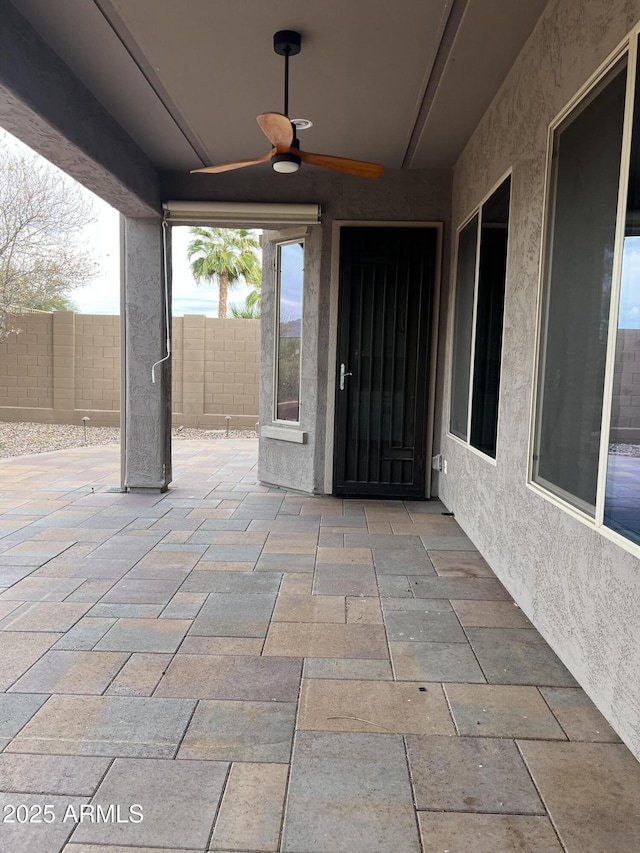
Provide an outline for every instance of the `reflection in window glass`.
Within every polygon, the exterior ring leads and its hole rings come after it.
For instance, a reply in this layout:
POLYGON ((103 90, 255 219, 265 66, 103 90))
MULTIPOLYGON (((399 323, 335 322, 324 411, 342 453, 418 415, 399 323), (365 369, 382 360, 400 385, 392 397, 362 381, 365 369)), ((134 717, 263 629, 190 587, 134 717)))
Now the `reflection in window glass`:
POLYGON ((459 233, 456 278, 450 431, 490 457, 496 457, 498 411, 510 198, 511 177, 507 177, 459 233), (470 396, 471 377, 473 377, 472 392, 470 396))
POLYGON ((638 80, 636 80, 636 101, 634 112, 621 284, 616 343, 607 473, 605 495, 604 524, 640 545, 640 105, 638 101, 638 80))
POLYGON ((300 377, 303 289, 304 244, 300 242, 279 245, 278 250, 278 274, 276 327, 277 337, 276 420, 299 422, 300 404, 300 377))
POLYGON ((477 213, 470 222, 459 232, 454 325, 454 345, 453 356, 450 431, 463 440, 467 439, 472 330, 475 283, 478 219, 477 213))
POLYGON ((510 196, 511 180, 509 176, 482 206, 481 215, 480 255, 478 276, 471 429, 470 444, 491 457, 496 458, 497 429, 504 307, 510 196))
POLYGON ((640 236, 625 236, 621 294, 615 357, 614 378, 605 501, 604 523, 640 545, 640 236))
POLYGON ((546 240, 551 249, 547 262, 538 397, 538 405, 533 480, 594 517, 595 513, 613 261, 625 97, 626 61, 622 61, 579 108, 557 129, 554 137, 552 218, 546 240))

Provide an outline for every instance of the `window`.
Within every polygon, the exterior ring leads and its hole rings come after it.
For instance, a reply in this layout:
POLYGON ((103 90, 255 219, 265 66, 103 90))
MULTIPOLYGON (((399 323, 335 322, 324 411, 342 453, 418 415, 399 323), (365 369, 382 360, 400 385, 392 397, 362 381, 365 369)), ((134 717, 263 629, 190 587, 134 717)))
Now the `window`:
POLYGON ((459 233, 456 284, 456 296, 454 320, 454 344, 450 430, 453 434, 466 441, 468 433, 469 389, 475 285, 477 240, 478 236, 478 213, 472 219, 459 233))
POLYGON ((479 210, 459 232, 457 261, 450 427, 451 433, 492 458, 496 456, 498 410, 510 195, 509 176, 482 205, 479 210))
POLYGON ((637 73, 624 55, 553 130, 549 204, 546 226, 536 411, 531 480, 593 521, 640 545, 640 81, 635 81, 635 105, 625 101, 631 75, 637 73))
POLYGON ((547 259, 543 300, 544 340, 542 344, 543 359, 539 375, 539 407, 534 462, 534 480, 593 517, 595 513, 607 345, 626 81, 623 68, 618 68, 591 95, 554 133, 552 166, 553 210, 546 241, 553 247, 547 259))
POLYGON ((278 245, 277 253, 276 370, 276 379, 275 420, 299 423, 300 417, 301 338, 302 333, 304 242, 292 242, 278 245))
POLYGON ((636 68, 635 97, 632 120, 632 134, 624 227, 619 294, 616 290, 618 305, 612 330, 614 338, 610 345, 615 356, 611 378, 612 388, 609 435, 606 458, 607 467, 604 489, 603 523, 635 543, 640 545, 640 86, 640 65, 636 68))

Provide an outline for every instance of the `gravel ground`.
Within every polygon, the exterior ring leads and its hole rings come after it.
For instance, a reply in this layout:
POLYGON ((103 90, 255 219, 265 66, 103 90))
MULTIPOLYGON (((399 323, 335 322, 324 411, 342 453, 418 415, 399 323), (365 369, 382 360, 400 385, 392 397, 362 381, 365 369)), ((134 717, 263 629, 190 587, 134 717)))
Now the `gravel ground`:
MULTIPOLYGON (((116 427, 87 427, 87 439, 84 438, 84 428, 80 425, 64 425, 23 422, 0 422, 0 458, 86 446, 95 446, 119 443, 120 437, 120 429, 116 427)), ((227 438, 226 429, 212 430, 179 427, 171 430, 174 440, 218 440, 227 438)), ((619 455, 640 457, 640 445, 610 444, 610 452, 619 455)), ((229 438, 257 438, 257 433, 252 430, 231 430, 227 433, 229 438)))
POLYGON ((640 445, 618 444, 612 444, 609 448, 610 453, 620 455, 636 457, 640 457, 640 445))
MULTIPOLYGON (((120 429, 115 427, 87 427, 85 442, 83 425, 64 425, 23 422, 0 422, 0 458, 86 446, 90 445, 94 446, 118 443, 120 439, 120 429)), ((188 440, 201 439, 218 440, 227 438, 226 429, 212 430, 185 428, 172 429, 172 434, 175 440, 188 440)), ((252 430, 229 430, 228 438, 257 438, 257 433, 252 430)))

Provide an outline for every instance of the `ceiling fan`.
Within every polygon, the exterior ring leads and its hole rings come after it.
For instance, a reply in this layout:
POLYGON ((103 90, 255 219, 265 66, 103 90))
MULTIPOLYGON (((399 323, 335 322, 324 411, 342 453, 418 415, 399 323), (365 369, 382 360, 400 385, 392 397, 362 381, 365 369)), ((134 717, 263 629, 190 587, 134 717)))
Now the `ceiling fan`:
POLYGON ((285 57, 284 98, 284 113, 266 112, 257 116, 257 123, 273 147, 269 152, 260 157, 192 170, 192 173, 220 173, 250 166, 271 160, 273 170, 280 173, 295 173, 305 163, 352 175, 371 178, 379 177, 385 169, 382 165, 328 155, 306 152, 301 150, 296 135, 296 127, 288 116, 289 58, 299 53, 301 48, 301 37, 298 32, 285 30, 277 32, 274 36, 274 52, 285 57))

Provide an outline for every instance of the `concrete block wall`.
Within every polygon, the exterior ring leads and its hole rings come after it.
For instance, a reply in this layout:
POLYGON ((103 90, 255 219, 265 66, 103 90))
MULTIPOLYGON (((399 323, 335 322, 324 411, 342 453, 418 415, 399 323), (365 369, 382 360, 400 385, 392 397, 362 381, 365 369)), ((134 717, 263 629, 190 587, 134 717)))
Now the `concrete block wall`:
POLYGON ((617 337, 611 427, 611 442, 640 444, 640 329, 619 329, 617 337))
POLYGON ((240 323, 233 319, 214 321, 208 319, 205 331, 204 386, 204 406, 206 414, 215 414, 222 407, 227 414, 257 420, 260 370, 260 324, 255 321, 244 321, 240 323))
POLYGON ((258 418, 258 396, 260 377, 260 321, 207 318, 200 315, 187 315, 173 320, 173 424, 211 428, 227 426, 225 416, 232 416, 231 427, 253 428, 258 418))
MULTIPOLYGON (((0 420, 58 423, 79 423, 85 414, 95 426, 119 426, 120 384, 120 321, 118 316, 76 314, 71 312, 13 317, 13 325, 22 331, 0 345, 0 420)), ((258 418, 260 322, 255 320, 218 319, 195 315, 173 319, 172 343, 173 363, 173 424, 187 427, 224 428, 227 423, 225 416, 231 415, 231 428, 253 428, 258 418)))
POLYGON ((174 412, 183 412, 184 405, 183 400, 183 356, 184 336, 183 331, 184 325, 182 317, 172 317, 172 408, 174 412))
POLYGON ((75 314, 74 391, 74 408, 118 412, 120 403, 120 333, 118 316, 75 314))
POLYGON ((53 408, 53 352, 52 348, 53 334, 53 314, 36 314, 9 320, 11 325, 22 330, 20 334, 10 336, 6 343, 0 344, 0 407, 48 409, 53 408))

